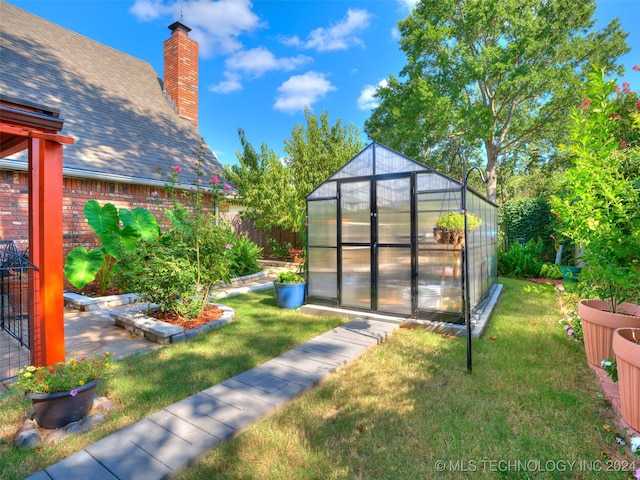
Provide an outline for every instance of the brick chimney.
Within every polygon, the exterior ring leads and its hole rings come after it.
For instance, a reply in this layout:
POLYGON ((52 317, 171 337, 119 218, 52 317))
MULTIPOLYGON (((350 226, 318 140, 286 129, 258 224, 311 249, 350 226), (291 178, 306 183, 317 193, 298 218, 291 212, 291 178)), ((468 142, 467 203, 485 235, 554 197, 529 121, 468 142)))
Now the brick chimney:
POLYGON ((187 36, 191 29, 177 21, 168 27, 172 32, 171 36, 164 42, 164 88, 171 101, 175 102, 176 111, 180 117, 190 120, 197 131, 198 125, 198 43, 187 36))

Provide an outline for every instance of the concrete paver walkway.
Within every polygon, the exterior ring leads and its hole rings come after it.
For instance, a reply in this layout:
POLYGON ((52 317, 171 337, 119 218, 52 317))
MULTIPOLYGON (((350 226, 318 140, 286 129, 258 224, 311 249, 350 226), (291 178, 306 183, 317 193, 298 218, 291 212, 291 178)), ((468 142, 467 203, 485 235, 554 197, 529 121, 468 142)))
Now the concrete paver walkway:
POLYGON ((400 324, 358 319, 331 330, 261 365, 169 406, 154 414, 89 446, 83 450, 29 477, 28 480, 90 479, 95 480, 133 479, 150 480, 167 478, 186 467, 222 442, 233 438, 245 429, 271 414, 275 410, 311 388, 334 371, 357 358, 369 349, 385 340, 400 324))

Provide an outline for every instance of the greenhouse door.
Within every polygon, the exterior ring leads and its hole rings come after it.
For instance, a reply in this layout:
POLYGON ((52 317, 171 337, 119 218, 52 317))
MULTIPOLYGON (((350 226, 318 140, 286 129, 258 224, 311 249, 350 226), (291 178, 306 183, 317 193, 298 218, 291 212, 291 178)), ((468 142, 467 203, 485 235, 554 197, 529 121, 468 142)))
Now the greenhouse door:
POLYGON ((380 179, 373 181, 342 182, 340 188, 341 240, 340 244, 341 270, 341 302, 342 306, 406 315, 411 315, 413 311, 412 279, 411 184, 410 174, 399 178, 380 179))

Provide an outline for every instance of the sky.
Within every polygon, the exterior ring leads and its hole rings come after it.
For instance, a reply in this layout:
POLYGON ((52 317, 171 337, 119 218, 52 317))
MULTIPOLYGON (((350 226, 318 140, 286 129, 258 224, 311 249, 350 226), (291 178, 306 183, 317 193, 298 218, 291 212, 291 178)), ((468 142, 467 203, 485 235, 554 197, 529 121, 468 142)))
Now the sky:
MULTIPOLYGON (((163 42, 170 36, 169 25, 178 20, 192 29, 189 36, 199 42, 199 132, 223 165, 237 163, 236 152, 241 149, 237 130, 242 127, 248 140, 257 150, 263 143, 283 157, 285 142, 297 124, 305 125, 304 106, 319 116, 326 111, 332 126, 339 118, 343 125, 352 124, 361 131, 375 106, 373 95, 377 86, 392 74, 397 76, 407 61, 398 44, 397 22, 409 14, 415 0, 139 0, 7 0, 12 4, 50 21, 125 53, 149 62, 159 75, 163 77, 163 42)), ((640 64, 640 0, 597 0, 596 25, 600 28, 616 17, 620 18, 631 52, 620 59, 627 72, 618 80, 630 82, 632 90, 640 90, 640 73, 632 70, 633 65, 640 64)), ((362 141, 370 142, 363 132, 362 141)))

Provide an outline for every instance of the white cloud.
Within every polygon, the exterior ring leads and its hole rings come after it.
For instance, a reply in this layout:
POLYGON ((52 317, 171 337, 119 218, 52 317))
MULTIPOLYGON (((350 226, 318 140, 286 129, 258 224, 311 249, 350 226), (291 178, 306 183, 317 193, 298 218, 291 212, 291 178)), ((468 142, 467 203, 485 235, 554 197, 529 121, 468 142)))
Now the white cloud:
POLYGON ((150 21, 160 17, 161 16, 170 14, 172 10, 170 7, 166 7, 161 0, 136 0, 134 4, 130 9, 130 12, 140 20, 145 21, 150 21))
POLYGON ((302 75, 292 76, 278 87, 278 95, 273 108, 288 113, 293 113, 304 110, 305 106, 311 107, 316 102, 330 91, 337 89, 326 79, 324 74, 318 72, 310 71, 302 75))
POLYGON ((397 0, 401 5, 403 8, 409 11, 413 10, 417 2, 417 0, 397 0))
POLYGON ((251 10, 252 4, 250 0, 194 0, 181 5, 180 1, 148 0, 136 0, 130 11, 140 20, 148 21, 163 17, 169 17, 167 21, 174 21, 180 18, 182 10, 182 23, 191 28, 190 37, 198 42, 200 55, 205 58, 220 54, 228 54, 238 50, 243 46, 237 37, 264 27, 258 16, 251 10))
POLYGON ((385 87, 389 84, 387 79, 383 79, 376 85, 365 85, 361 91, 361 93, 357 101, 358 108, 361 110, 371 110, 377 108, 379 104, 379 102, 374 96, 378 88, 385 87))
POLYGON ((369 27, 372 16, 367 10, 359 9, 349 9, 345 18, 344 18, 337 23, 327 28, 318 28, 310 32, 305 41, 296 36, 292 37, 283 37, 280 39, 282 43, 288 46, 296 46, 308 49, 315 49, 320 52, 324 51, 345 50, 354 45, 363 45, 362 41, 357 35, 369 27))
POLYGON ((208 87, 209 91, 216 93, 221 93, 223 94, 235 92, 243 89, 242 83, 239 75, 231 72, 225 72, 224 74, 226 79, 222 81, 216 85, 211 85, 208 87))
POLYGON ((308 56, 300 55, 295 57, 281 58, 276 58, 273 53, 264 47, 260 47, 252 49, 237 52, 226 60, 226 66, 229 71, 242 71, 254 77, 258 77, 269 71, 290 71, 303 65, 310 63, 314 60, 308 56))

